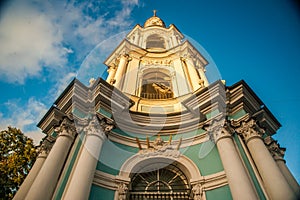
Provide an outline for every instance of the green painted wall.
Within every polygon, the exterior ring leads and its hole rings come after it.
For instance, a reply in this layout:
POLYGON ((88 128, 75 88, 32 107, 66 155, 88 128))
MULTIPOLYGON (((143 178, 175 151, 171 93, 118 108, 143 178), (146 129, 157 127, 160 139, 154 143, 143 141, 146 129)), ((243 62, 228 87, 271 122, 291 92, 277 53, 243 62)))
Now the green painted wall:
POLYGON ((191 159, 196 164, 199 169, 202 176, 213 174, 224 170, 223 167, 216 145, 212 142, 208 141, 200 144, 187 147, 180 150, 183 154, 184 155, 191 159))
MULTIPOLYGON (((190 138, 195 136, 201 134, 205 133, 205 130, 201 129, 198 129, 198 130, 187 132, 180 134, 172 135, 172 139, 175 140, 179 139, 180 138, 190 138)), ((142 133, 137 133, 125 132, 120 129, 116 128, 117 129, 113 129, 113 132, 120 134, 120 135, 132 138, 136 138, 136 137, 142 140, 144 140, 146 139, 146 135, 142 133)), ((168 141, 170 136, 168 135, 161 135, 161 137, 164 141, 168 141)), ((149 136, 150 141, 154 141, 157 136, 158 135, 152 135, 154 136, 149 136)))
POLYGON ((227 185, 222 187, 221 187, 211 190, 209 190, 205 192, 206 196, 206 199, 209 200, 232 200, 232 198, 229 186, 227 185))
POLYGON ((242 110, 240 110, 233 115, 229 116, 228 118, 229 120, 234 119, 234 120, 238 119, 242 117, 246 114, 247 114, 245 110, 244 112, 243 108, 242 110))
POLYGON ((107 140, 103 143, 103 144, 99 159, 97 166, 97 170, 98 170, 111 174, 115 175, 119 174, 119 170, 125 161, 130 157, 138 153, 138 148, 136 148, 128 146, 114 142, 107 140))
POLYGON ((89 198, 89 200, 113 200, 114 198, 115 191, 100 187, 101 186, 97 186, 93 184, 92 185, 91 190, 89 198))

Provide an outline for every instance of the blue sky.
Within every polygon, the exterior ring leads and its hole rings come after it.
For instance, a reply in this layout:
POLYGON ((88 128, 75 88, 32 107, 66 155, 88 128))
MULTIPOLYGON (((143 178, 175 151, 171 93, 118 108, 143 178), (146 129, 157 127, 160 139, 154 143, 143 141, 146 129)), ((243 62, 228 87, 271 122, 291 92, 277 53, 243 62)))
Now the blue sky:
MULTIPOLYGON (((106 38, 121 32, 131 30, 136 23, 143 24, 152 14, 153 9, 158 10, 157 15, 164 20, 166 25, 175 24, 180 31, 200 43, 212 57, 228 86, 243 79, 247 82, 280 122, 282 126, 275 137, 283 147, 287 147, 286 156, 287 164, 299 182, 300 178, 300 149, 298 143, 300 139, 300 124, 298 118, 300 102, 300 87, 298 83, 300 72, 300 8, 296 1, 282 0, 246 0, 242 1, 234 0, 212 0, 208 1, 200 0, 131 0, 89 1, 65 1, 11 0, 0 4, 0 88, 2 92, 0 96, 0 128, 4 129, 9 125, 15 126, 37 141, 43 136, 35 126, 57 97, 74 77, 79 73, 81 64, 93 49, 106 38)), ((103 74, 95 74, 95 78, 103 74)))

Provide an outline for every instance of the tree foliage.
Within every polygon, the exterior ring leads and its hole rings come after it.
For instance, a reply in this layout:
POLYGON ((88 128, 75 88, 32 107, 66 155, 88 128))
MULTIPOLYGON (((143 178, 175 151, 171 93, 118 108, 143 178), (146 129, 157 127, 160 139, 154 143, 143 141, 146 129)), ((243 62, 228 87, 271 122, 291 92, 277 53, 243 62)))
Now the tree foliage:
POLYGON ((0 131, 0 199, 12 199, 12 198, 24 180, 26 176, 31 168, 37 156, 37 152, 36 148, 33 143, 33 140, 25 136, 20 130, 16 128, 8 127, 8 129, 0 131))

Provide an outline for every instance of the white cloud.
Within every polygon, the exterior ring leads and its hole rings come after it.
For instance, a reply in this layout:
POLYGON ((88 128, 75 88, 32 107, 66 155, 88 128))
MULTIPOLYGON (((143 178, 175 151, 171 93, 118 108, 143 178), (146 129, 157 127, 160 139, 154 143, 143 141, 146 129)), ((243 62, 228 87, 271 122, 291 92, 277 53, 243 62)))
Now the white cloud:
MULTIPOLYGON (((71 62, 81 60, 97 44, 109 36, 123 30, 127 30, 129 25, 131 25, 130 14, 133 8, 139 4, 138 0, 106 1, 67 1, 65 2, 59 1, 14 0, 9 2, 1 15, 0 22, 0 79, 13 83, 23 84, 28 77, 35 77, 39 78, 45 68, 51 68, 52 73, 57 73, 55 69, 70 67, 65 65, 71 62), (77 55, 73 61, 68 60, 68 56, 71 52, 77 55)), ((52 74, 48 75, 52 78, 52 74)))
POLYGON ((51 98, 54 99, 58 98, 58 97, 66 88, 74 78, 76 75, 77 74, 73 72, 70 72, 66 73, 62 73, 62 75, 58 80, 51 90, 49 91, 50 95, 51 98))
POLYGON ((49 21, 48 17, 34 8, 33 6, 30 6, 22 1, 18 1, 18 3, 10 3, 6 10, 5 8, 0 21, 0 70, 1 78, 4 78, 7 82, 18 83, 22 84, 27 77, 31 77, 38 76, 42 70, 42 66, 51 66, 53 67, 60 66, 66 63, 65 52, 62 48, 61 44, 62 40, 62 35, 55 25, 49 21))
POLYGON ((45 105, 39 101, 31 97, 25 105, 19 100, 10 100, 5 103, 5 105, 9 112, 8 113, 5 117, 3 113, 0 113, 0 128, 1 130, 5 129, 9 126, 15 127, 20 129, 24 134, 30 137, 34 140, 35 144, 38 144, 41 139, 45 136, 36 126, 36 125, 39 121, 44 115, 46 113, 47 109, 45 105))
MULTIPOLYGON (((94 47, 102 41, 111 36, 128 29, 132 22, 130 16, 131 10, 140 3, 138 0, 86 1, 79 2, 74 0, 63 2, 59 0, 48 1, 30 0, 12 0, 7 3, 5 8, 1 8, 0 23, 0 80, 10 83, 25 84, 28 78, 37 78, 54 85, 42 102, 52 102, 65 88, 76 74, 75 72, 83 59, 94 47)), ((15 126, 31 137, 37 142, 44 136, 36 126, 38 122, 43 116, 46 111, 48 106, 32 97, 24 104, 24 100, 8 100, 5 104, 6 109, 0 110, 0 129, 6 129, 8 125, 15 126)), ((93 77, 101 76, 103 74, 95 74, 93 77)))

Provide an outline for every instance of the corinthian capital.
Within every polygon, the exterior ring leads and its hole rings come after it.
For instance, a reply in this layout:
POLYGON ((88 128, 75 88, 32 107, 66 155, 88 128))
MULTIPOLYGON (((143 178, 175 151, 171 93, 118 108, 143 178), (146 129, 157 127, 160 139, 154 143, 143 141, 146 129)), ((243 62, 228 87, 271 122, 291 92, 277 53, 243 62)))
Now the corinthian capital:
POLYGON ((69 118, 65 117, 59 126, 55 128, 55 133, 56 131, 59 135, 57 136, 66 136, 72 138, 73 140, 76 135, 77 134, 76 129, 74 125, 73 120, 72 122, 69 118))
POLYGON ((44 140, 42 144, 38 147, 38 152, 40 157, 47 156, 51 149, 53 145, 54 144, 50 142, 46 139, 47 140, 44 140))
POLYGON ((274 158, 276 160, 285 160, 283 159, 285 152, 285 148, 280 147, 279 143, 270 136, 269 136, 265 138, 264 141, 267 147, 271 154, 274 158))
POLYGON ((216 120, 212 121, 212 122, 209 126, 205 127, 206 132, 207 131, 210 138, 210 139, 216 143, 221 139, 224 138, 231 137, 230 125, 229 125, 225 119, 219 119, 221 120, 216 120))
POLYGON ((245 140, 247 143, 250 139, 257 138, 261 138, 265 131, 257 125, 256 121, 253 119, 248 120, 250 121, 242 121, 239 126, 240 127, 236 128, 236 132, 242 136, 245 140))
POLYGON ((114 126, 112 123, 107 122, 105 118, 98 119, 95 115, 91 118, 86 120, 79 125, 78 129, 82 130, 87 135, 94 135, 100 138, 100 139, 104 139, 106 134, 108 134, 114 126))

